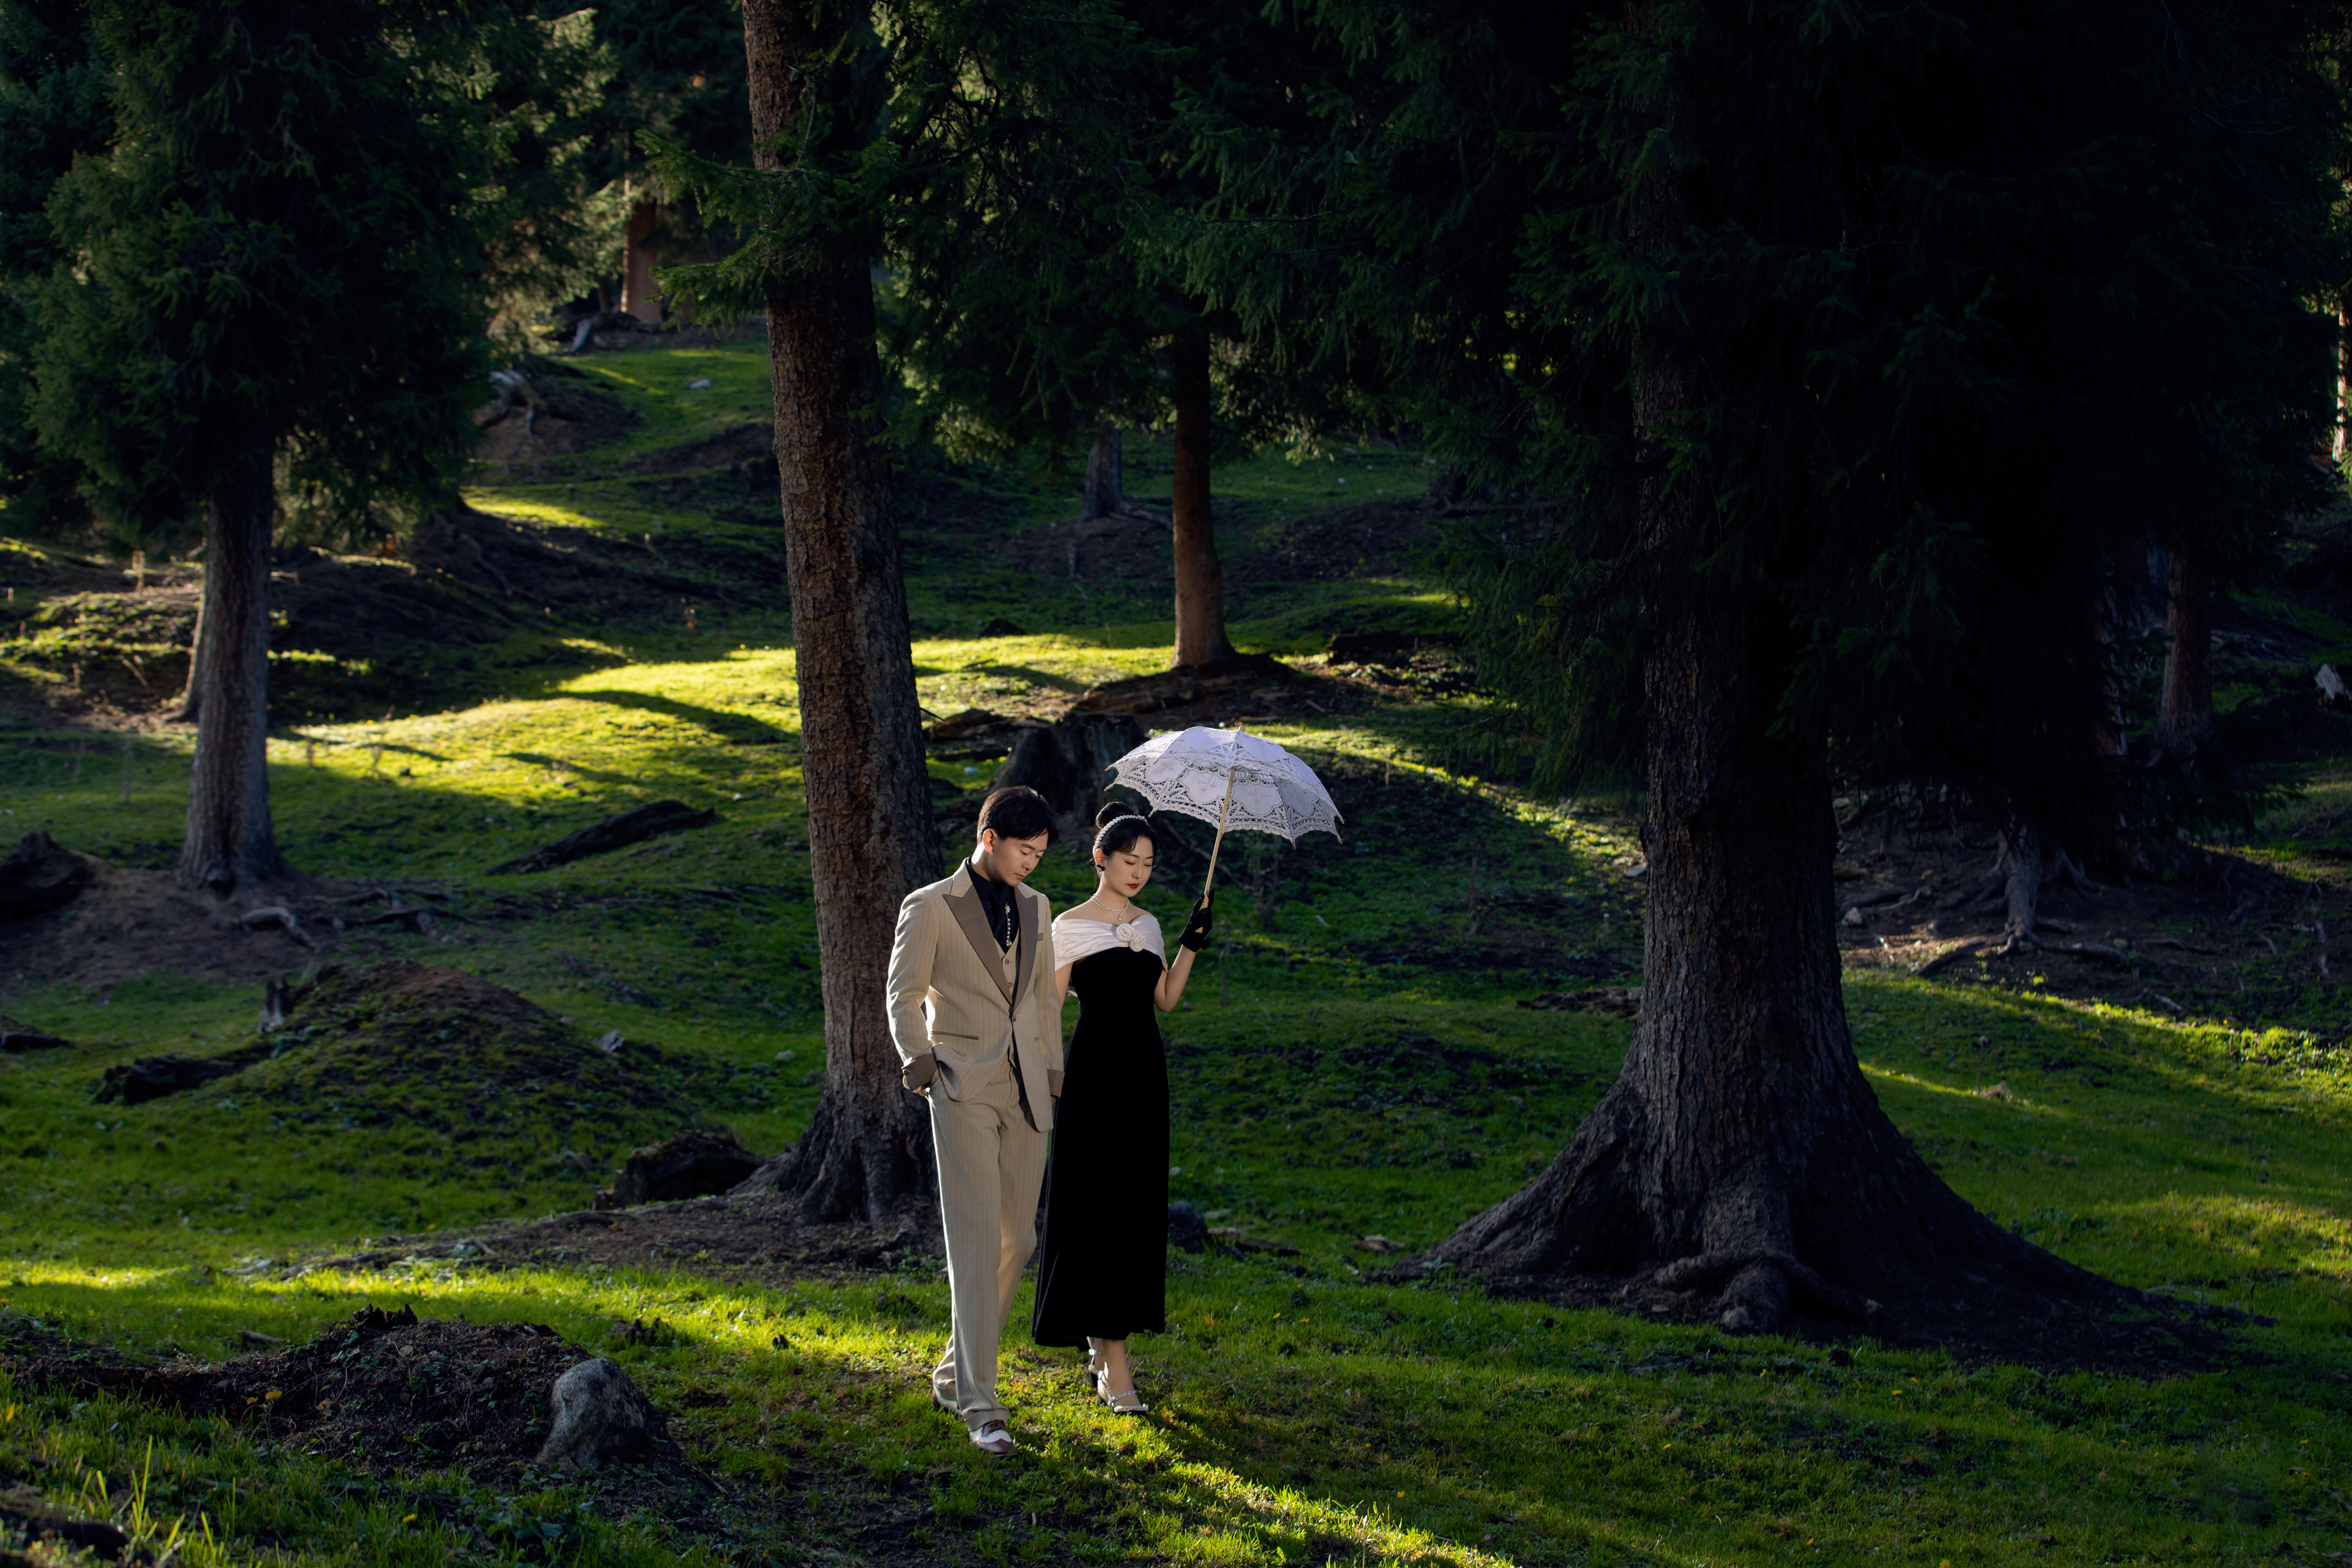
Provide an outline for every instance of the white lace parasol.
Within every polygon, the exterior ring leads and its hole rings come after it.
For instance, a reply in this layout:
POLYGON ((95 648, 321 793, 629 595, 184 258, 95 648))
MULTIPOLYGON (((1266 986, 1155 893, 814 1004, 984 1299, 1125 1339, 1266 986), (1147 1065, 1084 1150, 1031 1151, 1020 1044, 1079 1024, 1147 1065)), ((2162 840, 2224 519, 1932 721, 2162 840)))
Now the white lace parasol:
MULTIPOLYGON (((1218 845, 1228 829, 1265 832, 1295 843, 1302 835, 1321 830, 1338 837, 1341 816, 1327 789, 1306 763, 1277 744, 1242 731, 1195 727, 1155 736, 1113 763, 1114 781, 1140 794, 1154 811, 1171 811, 1218 825, 1218 845)), ((1217 851, 1213 848, 1210 870, 1213 877, 1217 851)))

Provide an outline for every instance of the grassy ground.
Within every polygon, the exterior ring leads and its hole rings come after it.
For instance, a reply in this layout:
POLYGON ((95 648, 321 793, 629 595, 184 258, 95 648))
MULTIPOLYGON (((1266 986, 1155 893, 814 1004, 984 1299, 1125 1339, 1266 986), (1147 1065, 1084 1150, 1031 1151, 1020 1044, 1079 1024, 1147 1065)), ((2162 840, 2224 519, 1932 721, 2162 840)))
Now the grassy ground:
MULTIPOLYGON (((285 1279, 262 1261, 345 1247, 362 1236, 579 1206, 600 1171, 677 1114, 727 1123, 768 1152, 806 1119, 820 1045, 791 654, 774 621, 746 610, 677 624, 568 627, 591 660, 504 671, 467 700, 372 722, 289 725, 271 740, 277 820, 303 869, 436 886, 468 920, 379 939, 377 952, 468 968, 593 1029, 658 1044, 677 1097, 647 1110, 508 1119, 471 1084, 421 1081, 391 1125, 297 1120, 266 1099, 212 1089, 128 1108, 91 1099, 104 1067, 160 1049, 206 1050, 251 1038, 260 988, 155 977, 93 990, 0 967, 6 1014, 79 1041, 73 1050, 0 1058, 0 1286, 7 1314, 140 1355, 234 1353, 245 1330, 300 1339, 364 1302, 550 1324, 625 1362, 734 1500, 709 1519, 631 1518, 593 1482, 493 1486, 455 1472, 387 1483, 352 1475, 246 1426, 0 1386, 0 1482, 143 1521, 188 1563, 761 1561, 1581 1563, 2317 1562, 2351 1548, 2352 1070, 2327 1008, 2260 1034, 2038 994, 1855 970, 1846 993, 1864 1068, 1895 1119, 1969 1201, 2108 1278, 2263 1313, 2232 1364, 2168 1380, 1956 1363, 1934 1352, 1812 1345, 1492 1300, 1457 1287, 1370 1285, 1366 1235, 1423 1246, 1528 1179, 1611 1081, 1631 1026, 1515 1002, 1639 960, 1626 822, 1609 802, 1548 802, 1446 770, 1445 735, 1480 711, 1466 695, 1386 700, 1269 731, 1318 759, 1350 821, 1347 843, 1246 848, 1210 962, 1170 1026, 1177 1196, 1293 1254, 1172 1258, 1170 1331, 1137 1345, 1150 1418, 1123 1422, 1086 1404, 1074 1363, 1008 1339, 1006 1373, 1025 1455, 991 1465, 928 1406, 922 1375, 945 1329, 944 1281, 927 1266, 754 1286, 678 1271, 478 1270, 445 1262, 285 1279), (634 802, 671 796, 719 809, 718 826, 535 878, 488 878, 488 866, 634 802), (608 1345, 610 1322, 659 1316, 674 1341, 608 1345)), ((1019 706, 1165 661, 1165 612, 1142 601, 1100 618, 1051 574, 970 583, 929 574, 916 550, 917 665, 928 707, 1019 706), (974 639, 993 613, 1028 635, 974 639)), ((627 447, 484 486, 484 509, 641 533, 745 528, 648 504, 622 461, 757 413, 765 373, 748 347, 617 355, 593 370, 645 416, 627 447)), ((0 822, 131 863, 168 857, 184 803, 184 742, 14 721, 0 740, 0 822)), ((1418 459, 1373 451, 1302 469, 1270 458, 1219 474, 1242 566, 1297 519, 1370 487, 1418 490, 1418 459)), ((1425 585, 1402 578, 1243 598, 1234 630, 1243 646, 1304 652, 1318 620, 1367 603, 1442 616, 1425 585)), ((1009 542, 1066 511, 1063 480, 969 473, 923 493, 934 513, 966 505, 1009 542)), ((2335 832, 2335 784, 2278 825, 2280 862, 2335 832)), ((1059 905, 1084 890, 1076 859, 1055 857, 1040 881, 1059 905)), ((982 788, 985 764, 940 762, 941 790, 982 788)), ((1150 498, 1153 457, 1131 452, 1130 490, 1150 498)))

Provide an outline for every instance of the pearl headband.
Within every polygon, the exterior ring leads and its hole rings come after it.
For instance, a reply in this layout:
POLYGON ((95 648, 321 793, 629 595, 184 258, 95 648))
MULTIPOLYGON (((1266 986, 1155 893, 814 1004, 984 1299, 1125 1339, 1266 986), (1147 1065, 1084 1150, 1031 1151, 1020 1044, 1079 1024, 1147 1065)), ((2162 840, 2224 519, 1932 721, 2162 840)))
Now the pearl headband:
POLYGON ((1113 819, 1100 829, 1094 843, 1094 852, 1100 853, 1110 833, 1126 821, 1133 820, 1149 826, 1149 818, 1131 813, 1113 819))

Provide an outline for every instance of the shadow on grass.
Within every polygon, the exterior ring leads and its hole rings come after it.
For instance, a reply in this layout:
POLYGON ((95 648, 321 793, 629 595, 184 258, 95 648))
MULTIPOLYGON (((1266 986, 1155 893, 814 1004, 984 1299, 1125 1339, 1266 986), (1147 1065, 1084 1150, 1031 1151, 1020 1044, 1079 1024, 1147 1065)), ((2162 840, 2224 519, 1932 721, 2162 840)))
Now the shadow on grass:
POLYGON ((642 712, 654 713, 696 724, 724 743, 735 745, 775 745, 796 740, 799 731, 753 717, 652 694, 621 689, 572 688, 562 692, 563 697, 642 712))

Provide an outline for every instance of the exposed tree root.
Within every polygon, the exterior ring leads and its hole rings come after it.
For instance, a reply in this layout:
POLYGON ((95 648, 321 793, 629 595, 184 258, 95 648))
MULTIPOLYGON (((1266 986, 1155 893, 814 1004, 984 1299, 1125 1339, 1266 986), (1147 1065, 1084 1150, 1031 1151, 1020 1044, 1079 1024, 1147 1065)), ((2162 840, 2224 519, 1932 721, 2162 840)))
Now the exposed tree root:
POLYGON ((1719 1169, 1710 1184, 1667 1125, 1645 1109, 1638 1060, 1627 1070, 1545 1174, 1394 1272, 1410 1278, 1451 1265, 1515 1294, 1552 1294, 1545 1280, 1620 1279, 1664 1311, 1656 1293, 1666 1292, 1677 1317, 1711 1319, 1728 1333, 1769 1333, 1830 1320, 1888 1337, 1917 1338, 1922 1322, 1949 1323, 1959 1302, 1972 1314, 2048 1309, 2063 1302, 2092 1312, 2128 1300, 2130 1294, 2030 1244, 1970 1208, 1923 1163, 1868 1094, 1831 1094, 1752 1148, 1745 1165, 1719 1169))
POLYGON ((1774 1325, 1785 1315, 1792 1286, 1827 1311, 1876 1328, 1884 1310, 1880 1303, 1835 1284, 1802 1260, 1785 1253, 1702 1254, 1669 1264, 1653 1276, 1654 1284, 1669 1290, 1699 1290, 1727 1278, 1730 1282, 1723 1293, 1725 1327, 1736 1332, 1774 1325))
POLYGON ((901 1094, 898 1106, 877 1110, 839 1095, 830 1083, 802 1142, 764 1163, 730 1192, 737 1198, 774 1191, 796 1195, 802 1224, 815 1225, 858 1219, 875 1226, 895 1222, 908 1202, 929 1204, 937 1189, 936 1162, 929 1121, 919 1099, 901 1094))

